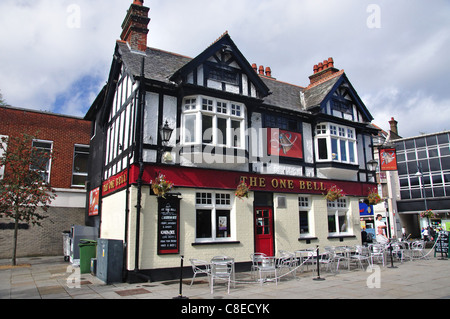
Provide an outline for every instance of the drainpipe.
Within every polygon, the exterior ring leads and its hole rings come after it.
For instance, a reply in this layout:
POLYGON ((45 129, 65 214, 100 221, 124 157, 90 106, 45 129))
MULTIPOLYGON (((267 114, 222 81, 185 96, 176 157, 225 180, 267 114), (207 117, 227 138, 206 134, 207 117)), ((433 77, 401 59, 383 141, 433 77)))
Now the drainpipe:
POLYGON ((145 61, 145 57, 143 57, 142 60, 141 76, 140 77, 139 97, 137 127, 138 137, 137 135, 136 142, 138 143, 139 169, 139 174, 137 182, 138 194, 137 193, 136 215, 136 231, 135 254, 135 273, 139 272, 139 260, 140 232, 140 220, 142 196, 143 175, 144 171, 143 150, 144 115, 145 97, 146 96, 145 89, 145 75, 144 71, 145 61))

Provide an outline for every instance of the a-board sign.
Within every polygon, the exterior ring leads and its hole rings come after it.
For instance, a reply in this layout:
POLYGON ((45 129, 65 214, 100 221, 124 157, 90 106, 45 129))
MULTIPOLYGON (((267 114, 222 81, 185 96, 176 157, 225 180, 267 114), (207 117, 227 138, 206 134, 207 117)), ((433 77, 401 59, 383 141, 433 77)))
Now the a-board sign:
POLYGON ((438 254, 442 253, 446 255, 448 258, 449 252, 449 234, 450 232, 446 231, 441 231, 440 233, 440 237, 437 238, 435 249, 435 255, 438 254))
POLYGON ((158 255, 173 254, 179 254, 179 236, 180 222, 179 205, 180 199, 176 197, 170 197, 166 199, 162 198, 158 200, 158 247, 158 255))

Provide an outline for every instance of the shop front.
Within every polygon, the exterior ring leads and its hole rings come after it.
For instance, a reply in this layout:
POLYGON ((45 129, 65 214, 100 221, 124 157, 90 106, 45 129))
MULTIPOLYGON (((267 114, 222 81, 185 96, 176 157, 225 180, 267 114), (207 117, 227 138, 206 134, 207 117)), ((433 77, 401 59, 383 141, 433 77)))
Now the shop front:
POLYGON ((139 166, 131 166, 129 171, 117 175, 103 183, 101 238, 121 239, 126 243, 126 268, 131 276, 136 272, 146 275, 150 280, 165 280, 177 277, 181 255, 187 260, 192 259, 210 260, 214 256, 225 255, 234 257, 238 269, 248 270, 250 265, 250 255, 256 251, 274 256, 281 250, 294 251, 303 248, 313 248, 317 246, 344 245, 353 245, 361 243, 359 205, 359 200, 367 195, 374 184, 366 183, 300 178, 182 167, 146 165, 143 173, 141 191, 142 196, 140 217, 137 216, 139 166), (162 176, 174 185, 171 191, 158 197, 150 186, 157 176, 162 176), (326 200, 325 195, 332 186, 343 190, 344 197, 332 202, 326 200), (243 183, 247 185, 249 192, 242 192, 237 186, 243 183))

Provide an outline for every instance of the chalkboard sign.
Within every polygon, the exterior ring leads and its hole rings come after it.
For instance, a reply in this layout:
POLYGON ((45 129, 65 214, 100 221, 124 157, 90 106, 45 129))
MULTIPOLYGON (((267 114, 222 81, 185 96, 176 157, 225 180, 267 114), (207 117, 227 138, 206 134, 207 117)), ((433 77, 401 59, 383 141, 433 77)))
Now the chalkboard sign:
POLYGON ((448 258, 449 248, 449 232, 447 231, 442 231, 440 232, 440 236, 437 240, 435 248, 435 255, 436 257, 436 253, 442 253, 446 255, 448 258))
POLYGON ((179 216, 179 204, 180 200, 175 197, 166 199, 161 198, 159 199, 158 220, 158 255, 173 254, 179 254, 179 231, 180 227, 179 216))

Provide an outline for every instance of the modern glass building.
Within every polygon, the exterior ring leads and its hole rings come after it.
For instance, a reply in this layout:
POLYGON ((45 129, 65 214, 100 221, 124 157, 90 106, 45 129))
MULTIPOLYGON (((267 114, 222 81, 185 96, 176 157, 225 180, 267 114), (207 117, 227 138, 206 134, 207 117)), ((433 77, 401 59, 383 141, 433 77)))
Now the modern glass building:
POLYGON ((417 231, 429 225, 435 228, 439 228, 450 229, 450 218, 449 218, 450 206, 450 131, 440 132, 441 133, 428 134, 414 137, 399 139, 394 141, 397 151, 397 157, 398 167, 400 200, 396 204, 403 224, 409 225, 408 231, 413 232, 413 235, 417 235, 417 231), (428 210, 432 210, 435 216, 431 218, 421 218, 419 214, 428 210))

